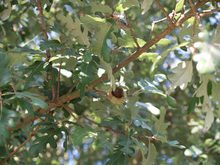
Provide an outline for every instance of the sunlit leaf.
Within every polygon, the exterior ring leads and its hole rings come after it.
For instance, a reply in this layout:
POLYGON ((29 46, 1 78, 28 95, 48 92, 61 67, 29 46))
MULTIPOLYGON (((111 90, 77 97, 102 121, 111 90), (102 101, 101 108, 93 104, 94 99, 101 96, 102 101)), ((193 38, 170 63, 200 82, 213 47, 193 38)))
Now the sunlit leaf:
POLYGON ((140 55, 138 59, 142 61, 143 60, 147 59, 154 62, 156 59, 156 57, 160 54, 156 53, 144 53, 140 55))
POLYGON ((79 19, 77 17, 74 22, 72 18, 70 15, 65 16, 61 13, 60 12, 57 16, 57 18, 61 23, 62 24, 66 27, 69 32, 69 34, 77 39, 80 44, 87 45, 87 46, 90 45, 88 37, 88 31, 84 26, 83 32, 81 28, 81 23, 79 19))
POLYGON ((172 83, 171 90, 172 90, 179 86, 182 90, 186 88, 188 83, 191 82, 193 72, 193 68, 192 61, 184 61, 182 62, 181 62, 173 69, 172 70, 173 73, 169 75, 168 74, 168 78, 172 83))
POLYGON ((182 10, 184 5, 184 1, 186 0, 179 0, 176 5, 175 8, 175 12, 178 12, 182 10))
POLYGON ((196 67, 199 73, 204 74, 208 73, 212 73, 218 68, 220 68, 220 47, 218 46, 214 46, 210 44, 202 43, 196 43, 195 47, 196 46, 198 45, 198 48, 202 49, 200 50, 201 52, 195 55, 194 54, 193 60, 198 63, 197 64, 196 67))
POLYGON ((7 8, 5 9, 1 12, 0 11, 0 16, 1 20, 5 21, 6 20, 10 17, 11 12, 12 8, 11 5, 10 0, 5 0, 4 4, 5 2, 4 6, 7 8))
POLYGON ((136 104, 139 106, 143 107, 153 114, 155 115, 159 115, 160 114, 160 110, 152 104, 150 103, 145 103, 137 102, 136 104))

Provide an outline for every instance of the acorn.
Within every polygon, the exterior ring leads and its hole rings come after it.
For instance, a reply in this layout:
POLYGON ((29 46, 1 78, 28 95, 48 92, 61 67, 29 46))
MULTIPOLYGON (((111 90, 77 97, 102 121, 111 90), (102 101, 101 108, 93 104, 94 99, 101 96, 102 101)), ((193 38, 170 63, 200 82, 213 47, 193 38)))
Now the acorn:
POLYGON ((116 87, 116 89, 111 91, 108 95, 108 99, 114 104, 116 105, 120 105, 124 103, 125 102, 124 91, 121 87, 116 87))

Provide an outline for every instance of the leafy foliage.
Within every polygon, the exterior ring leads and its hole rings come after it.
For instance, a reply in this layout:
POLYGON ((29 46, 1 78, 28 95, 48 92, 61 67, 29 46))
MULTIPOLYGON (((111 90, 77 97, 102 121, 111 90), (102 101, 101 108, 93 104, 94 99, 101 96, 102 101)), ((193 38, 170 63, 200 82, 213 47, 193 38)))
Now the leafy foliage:
POLYGON ((186 1, 182 0, 173 1, 169 0, 114 0, 76 1, 40 0, 32 1, 2 0, 0 4, 0 148, 0 164, 94 164, 121 165, 188 164, 192 165, 201 164, 208 165, 220 163, 220 124, 220 94, 219 71, 220 65, 219 32, 219 2, 212 0, 197 1, 193 0, 186 1))

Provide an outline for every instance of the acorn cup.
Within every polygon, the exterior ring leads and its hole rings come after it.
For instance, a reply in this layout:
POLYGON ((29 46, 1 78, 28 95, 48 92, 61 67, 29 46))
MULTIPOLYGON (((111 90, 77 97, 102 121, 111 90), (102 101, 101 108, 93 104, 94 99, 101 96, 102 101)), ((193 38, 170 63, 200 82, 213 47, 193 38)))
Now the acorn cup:
POLYGON ((125 97, 124 90, 120 87, 116 87, 116 88, 113 92, 113 90, 110 92, 109 92, 107 97, 112 103, 116 105, 120 105, 124 103, 125 101, 125 97))

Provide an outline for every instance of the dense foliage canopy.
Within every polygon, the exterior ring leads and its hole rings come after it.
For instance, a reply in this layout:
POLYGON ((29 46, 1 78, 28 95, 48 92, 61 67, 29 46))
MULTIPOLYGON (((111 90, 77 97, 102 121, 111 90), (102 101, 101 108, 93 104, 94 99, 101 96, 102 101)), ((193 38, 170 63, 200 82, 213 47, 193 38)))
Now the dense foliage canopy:
POLYGON ((220 39, 220 4, 217 0, 90 0, 0 0, 0 164, 46 164, 111 165, 152 165, 156 164, 183 165, 212 165, 220 163, 220 39))

